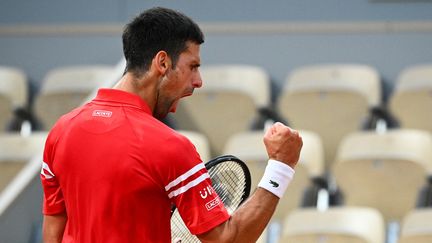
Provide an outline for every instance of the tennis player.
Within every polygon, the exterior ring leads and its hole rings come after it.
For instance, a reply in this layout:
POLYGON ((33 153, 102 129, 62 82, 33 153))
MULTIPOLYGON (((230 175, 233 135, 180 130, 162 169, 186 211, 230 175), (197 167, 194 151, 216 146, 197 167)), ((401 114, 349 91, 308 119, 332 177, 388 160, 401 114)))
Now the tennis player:
POLYGON ((180 99, 192 95, 194 89, 203 86, 199 71, 200 61, 200 46, 204 41, 203 35, 197 24, 181 13, 166 8, 152 8, 140 14, 125 27, 123 35, 123 47, 127 65, 124 75, 112 89, 100 89, 96 97, 90 102, 61 117, 51 130, 46 142, 43 158, 41 177, 44 192, 43 213, 43 238, 46 243, 56 242, 113 243, 154 242, 171 243, 170 222, 171 204, 175 204, 190 231, 203 242, 255 242, 265 228, 294 173, 293 169, 298 160, 302 144, 301 138, 297 132, 279 123, 274 124, 263 137, 270 159, 262 180, 253 195, 237 210, 230 216, 212 187, 208 174, 195 148, 188 139, 159 121, 170 112, 174 112, 180 99))

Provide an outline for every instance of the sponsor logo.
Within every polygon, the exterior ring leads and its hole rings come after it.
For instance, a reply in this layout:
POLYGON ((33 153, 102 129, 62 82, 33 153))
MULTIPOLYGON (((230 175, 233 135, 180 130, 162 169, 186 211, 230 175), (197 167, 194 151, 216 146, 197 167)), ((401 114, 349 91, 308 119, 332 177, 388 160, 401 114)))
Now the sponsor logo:
POLYGON ((206 209, 209 211, 216 207, 216 206, 220 204, 220 201, 218 197, 214 199, 205 204, 206 209))
POLYGON ((199 191, 201 198, 204 199, 208 197, 208 196, 213 194, 213 188, 210 186, 208 186, 203 189, 199 191))
POLYGON ((42 162, 41 176, 42 174, 45 178, 46 179, 50 179, 54 177, 55 177, 54 173, 51 171, 48 164, 44 162, 42 162))
POLYGON ((269 182, 272 186, 276 188, 279 187, 279 184, 276 182, 272 180, 269 181, 269 182))
POLYGON ((112 112, 111 111, 101 110, 95 110, 94 112, 93 110, 92 116, 102 117, 106 117, 108 118, 112 116, 112 112))

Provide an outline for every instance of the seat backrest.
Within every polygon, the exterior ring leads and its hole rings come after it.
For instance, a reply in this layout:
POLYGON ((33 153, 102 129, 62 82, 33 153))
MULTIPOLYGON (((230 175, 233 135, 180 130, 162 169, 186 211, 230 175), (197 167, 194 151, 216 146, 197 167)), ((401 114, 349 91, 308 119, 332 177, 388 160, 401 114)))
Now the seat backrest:
POLYGON ((47 133, 43 132, 37 132, 25 137, 24 137, 17 133, 6 133, 0 134, 0 190, 1 192, 4 188, 16 175, 25 165, 30 159, 42 150, 46 140, 47 133))
POLYGON ((421 209, 417 209, 410 212, 403 220, 401 230, 400 238, 398 242, 401 243, 428 243, 432 242, 432 208, 423 208, 421 209))
POLYGON ((432 137, 428 132, 417 130, 390 130, 382 135, 371 131, 356 132, 349 135, 341 142, 336 161, 332 171, 337 183, 341 189, 347 205, 353 205, 374 207, 381 211, 387 221, 400 220, 409 210, 413 209, 420 189, 426 182, 427 174, 432 171, 432 137))
POLYGON ((194 95, 185 99, 180 102, 177 112, 173 116, 177 128, 183 130, 194 130, 202 133, 208 138, 213 156, 220 155, 228 137, 237 132, 249 130, 254 120, 258 115, 257 108, 267 106, 270 101, 270 81, 268 75, 260 67, 233 65, 226 65, 222 66, 214 66, 202 67, 201 72, 203 83, 203 87, 194 91, 194 95))
POLYGON ((22 108, 26 106, 28 97, 27 82, 27 78, 23 71, 17 68, 8 67, 0 66, 0 126, 0 131, 3 131, 11 120, 13 116, 13 112, 15 108, 22 108))
POLYGON ((364 122, 368 118, 370 108, 379 104, 381 100, 381 92, 379 76, 376 70, 369 66, 361 65, 335 64, 333 65, 327 65, 307 66, 294 70, 287 78, 283 89, 278 100, 277 108, 280 113, 289 123, 293 128, 308 130, 316 132, 323 140, 325 154, 326 168, 330 168, 338 145, 343 136, 353 131, 360 130, 364 122))
POLYGON ((399 76, 397 83, 396 81, 395 89, 390 98, 389 106, 392 112, 398 120, 401 127, 407 128, 424 129, 432 132, 432 64, 425 64, 423 65, 418 65, 409 67, 403 70, 399 76))
POLYGON ((83 66, 63 67, 55 69, 49 72, 44 80, 40 91, 36 98, 35 103, 34 110, 38 119, 42 122, 45 130, 49 130, 59 117, 82 104, 87 96, 91 94, 91 92, 101 86, 106 79, 113 73, 114 69, 110 66, 101 66, 83 66))
MULTIPOLYGON (((311 184, 311 177, 322 175, 324 166, 323 157, 323 151, 321 141, 317 135, 311 132, 305 131, 299 131, 303 141, 303 145, 299 161, 295 169, 296 172, 293 180, 289 186, 285 195, 280 201, 274 215, 275 219, 281 220, 293 209, 299 206, 303 195, 303 191, 311 184)), ((231 154, 237 156, 246 163, 251 173, 252 183, 252 190, 257 186, 264 172, 267 163, 268 157, 263 141, 264 131, 250 131, 233 135, 228 141, 224 150, 224 154, 231 154)))
POLYGON ((330 208, 325 211, 319 211, 313 208, 303 209, 298 209, 294 211, 287 217, 282 230, 282 237, 279 243, 315 243, 319 242, 334 243, 383 243, 385 238, 385 225, 381 215, 377 210, 371 208, 361 207, 338 207, 330 208))
POLYGON ((215 91, 219 92, 224 90, 229 91, 233 91, 235 90, 247 93, 251 97, 252 97, 257 107, 267 107, 270 101, 270 85, 269 81, 270 79, 266 71, 262 68, 257 66, 241 65, 210 65, 206 66, 203 66, 200 70, 203 82, 203 87, 196 92, 207 91, 215 91))

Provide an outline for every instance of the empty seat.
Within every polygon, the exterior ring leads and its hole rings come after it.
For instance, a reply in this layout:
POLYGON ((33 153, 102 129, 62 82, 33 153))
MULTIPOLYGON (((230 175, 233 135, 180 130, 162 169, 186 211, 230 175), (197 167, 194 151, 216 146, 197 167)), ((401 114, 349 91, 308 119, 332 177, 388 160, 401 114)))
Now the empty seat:
POLYGON ((417 209, 410 212, 404 219, 402 223, 400 238, 398 242, 401 243, 428 243, 432 242, 432 208, 424 208, 422 209, 417 209))
MULTIPOLYGON (((275 219, 282 220, 294 208, 299 206, 305 189, 310 186, 311 178, 322 175, 324 167, 323 152, 321 141, 317 135, 311 132, 305 131, 299 131, 303 141, 303 145, 300 157, 299 162, 295 168, 295 175, 293 180, 289 186, 285 195, 280 201, 274 216, 275 219)), ((264 172, 267 163, 268 157, 263 140, 264 131, 250 131, 233 135, 228 141, 224 150, 224 154, 231 154, 236 156, 246 163, 251 173, 252 181, 252 190, 257 186, 264 172)))
POLYGON ((296 69, 287 77, 284 88, 280 95, 277 106, 279 112, 286 119, 293 128, 314 131, 321 137, 324 145, 326 168, 329 169, 332 163, 339 143, 343 136, 353 131, 360 130, 363 124, 369 115, 369 109, 380 104, 381 100, 381 92, 379 76, 376 70, 370 66, 360 65, 326 65, 308 66, 296 69))
POLYGON ((23 108, 27 106, 28 93, 27 86, 27 78, 23 71, 19 69, 10 67, 0 66, 0 127, 0 132, 6 130, 7 126, 12 120, 14 113, 15 108, 23 108))
POLYGON ((399 221, 408 212, 415 207, 415 203, 420 189, 426 182, 427 175, 432 171, 432 138, 428 132, 417 130, 390 130, 386 133, 380 134, 369 131, 357 132, 349 135, 342 141, 333 170, 333 174, 345 197, 345 203, 348 205, 367 206, 376 208, 381 211, 383 215, 388 222, 395 220, 399 221))
POLYGON ((31 158, 42 151, 46 139, 47 133, 43 132, 36 132, 38 133, 33 133, 29 136, 24 137, 17 133, 6 133, 0 134, 0 193, 7 185, 25 165, 31 158))
POLYGON ((197 152, 199 153, 202 160, 205 163, 209 161, 211 157, 210 154, 210 150, 207 138, 202 134, 198 133, 199 132, 189 131, 179 130, 178 132, 187 137, 192 143, 196 148, 197 152))
POLYGON ((114 68, 110 66, 75 66, 73 67, 65 67, 54 69, 47 74, 44 80, 40 91, 36 98, 34 109, 36 115, 38 119, 42 124, 45 130, 49 130, 59 117, 82 104, 91 92, 101 86, 112 73, 114 68))
POLYGON ((319 211, 315 209, 298 209, 292 212, 287 218, 284 224, 282 236, 280 243, 315 243, 319 242, 332 243, 383 243, 385 239, 385 225, 381 215, 377 210, 371 208, 355 207, 336 207, 323 211, 319 211))
POLYGON ((399 121, 401 127, 408 128, 422 129, 432 131, 432 64, 419 65, 410 67, 402 71, 395 85, 395 89, 390 98, 390 107, 391 111, 399 121))
POLYGON ((177 128, 183 130, 194 130, 202 133, 209 139, 212 155, 221 155, 223 147, 229 136, 238 132, 249 130, 254 120, 258 115, 257 109, 270 105, 270 81, 266 72, 261 68, 253 66, 235 65, 216 65, 212 66, 202 67, 201 72, 203 83, 203 87, 195 90, 195 94, 190 97, 183 99, 180 103, 177 111, 173 116, 177 128))

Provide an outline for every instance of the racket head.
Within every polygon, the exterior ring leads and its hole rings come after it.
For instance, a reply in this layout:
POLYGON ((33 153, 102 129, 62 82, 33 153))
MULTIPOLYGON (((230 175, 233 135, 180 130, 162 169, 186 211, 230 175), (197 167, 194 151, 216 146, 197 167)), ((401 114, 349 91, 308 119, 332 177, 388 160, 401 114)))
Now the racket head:
MULTIPOLYGON (((249 197, 251 186, 251 176, 247 166, 242 160, 232 155, 222 155, 224 156, 219 156, 207 162, 205 166, 209 173, 213 188, 220 198, 224 205, 230 215, 249 197)), ((197 237, 191 234, 185 225, 178 211, 173 206, 171 220, 171 229, 173 242, 179 242, 175 239, 181 239, 181 242, 200 242, 197 237)))
POLYGON ((223 202, 230 215, 249 197, 251 186, 251 175, 245 163, 235 156, 229 155, 225 155, 214 158, 205 164, 212 181, 212 186, 223 202))

